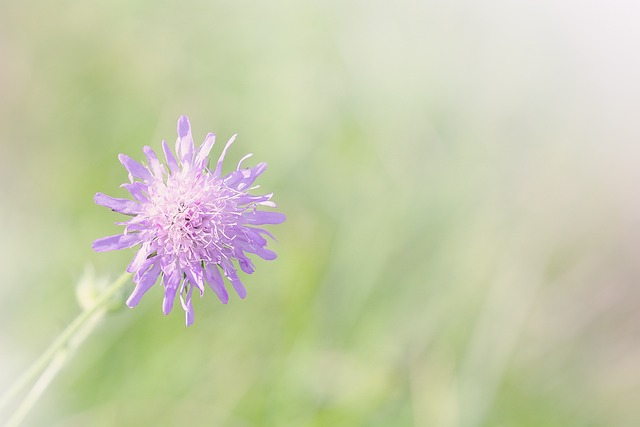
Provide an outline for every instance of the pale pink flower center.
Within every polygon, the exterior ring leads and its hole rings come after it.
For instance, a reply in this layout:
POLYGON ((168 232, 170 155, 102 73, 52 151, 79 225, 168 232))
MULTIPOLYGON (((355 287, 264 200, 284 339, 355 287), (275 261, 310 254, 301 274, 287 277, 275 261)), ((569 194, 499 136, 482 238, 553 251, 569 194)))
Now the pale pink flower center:
POLYGON ((156 229, 158 247, 163 255, 180 254, 190 261, 198 262, 211 245, 220 251, 226 242, 233 240, 233 236, 226 235, 225 230, 228 226, 236 225, 236 218, 239 214, 235 201, 236 195, 227 188, 222 186, 221 181, 202 174, 184 176, 179 173, 168 178, 166 183, 158 179, 149 189, 149 203, 146 207, 145 215, 156 229))

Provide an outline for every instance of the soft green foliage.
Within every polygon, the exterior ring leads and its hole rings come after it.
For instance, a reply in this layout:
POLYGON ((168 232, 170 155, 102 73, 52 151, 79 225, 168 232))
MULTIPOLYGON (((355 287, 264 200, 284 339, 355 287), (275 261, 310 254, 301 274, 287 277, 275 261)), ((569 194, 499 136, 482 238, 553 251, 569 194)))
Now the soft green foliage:
POLYGON ((640 300, 640 162, 638 21, 640 11, 606 6, 601 11, 580 2, 401 2, 189 1, 37 1, 0 4, 0 265, 3 275, 0 290, 0 384, 9 384, 79 312, 74 289, 87 263, 99 274, 116 278, 127 265, 134 251, 92 254, 91 240, 118 232, 117 217, 91 202, 96 190, 111 194, 127 177, 116 156, 122 152, 141 160, 143 144, 159 149, 162 138, 174 142, 177 116, 189 114, 197 143, 212 129, 222 142, 238 131, 239 137, 228 156, 228 167, 249 151, 270 166, 260 181, 289 219, 276 229, 276 262, 257 262, 257 273, 243 279, 250 295, 221 306, 211 291, 195 301, 196 325, 186 329, 180 308, 166 318, 161 311, 162 289, 152 289, 136 309, 112 313, 61 372, 24 424, 31 426, 350 426, 640 426, 639 314, 640 300))

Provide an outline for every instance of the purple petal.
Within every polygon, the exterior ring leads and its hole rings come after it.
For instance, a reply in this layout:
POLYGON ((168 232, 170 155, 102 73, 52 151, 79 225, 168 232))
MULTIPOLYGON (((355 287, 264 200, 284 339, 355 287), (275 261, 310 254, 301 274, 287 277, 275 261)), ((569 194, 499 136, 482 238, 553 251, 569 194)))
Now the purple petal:
POLYGON ((176 153, 184 166, 192 163, 194 151, 194 142, 192 137, 190 123, 187 117, 183 115, 179 118, 177 127, 178 137, 176 144, 176 153))
POLYGON ((238 260, 238 264, 243 271, 248 274, 252 273, 256 270, 255 267, 251 261, 244 253, 249 245, 246 243, 241 243, 237 238, 236 240, 235 248, 233 250, 233 255, 236 260, 238 260))
POLYGON ((92 247, 96 252, 104 252, 113 250, 117 250, 129 248, 141 242, 141 236, 137 233, 132 234, 108 236, 103 238, 98 239, 93 242, 92 247))
POLYGON ((215 142, 215 136, 213 133, 209 133, 200 147, 196 156, 195 161, 195 165, 197 169, 202 169, 206 166, 206 162, 209 154, 215 142))
POLYGON ((255 268, 253 264, 249 258, 245 256, 241 248, 235 248, 234 255, 237 260, 239 265, 243 272, 248 274, 252 274, 255 270, 255 268))
POLYGON ((191 299, 191 295, 189 295, 189 297, 187 301, 187 309, 185 314, 186 320, 186 327, 191 326, 194 322, 194 317, 195 317, 194 313, 193 304, 191 299))
POLYGON ((136 182, 122 184, 121 187, 126 189, 136 200, 143 203, 148 201, 147 197, 144 192, 148 191, 149 186, 144 183, 139 181, 134 181, 136 182))
POLYGON ((246 297, 247 293, 245 288, 238 276, 236 270, 230 261, 226 259, 222 259, 220 263, 223 268, 226 277, 228 278, 237 294, 243 299, 246 297))
POLYGON ((232 279, 230 278, 231 283, 234 289, 241 299, 245 298, 247 294, 247 292, 243 284, 240 279, 236 276, 232 279))
POLYGON ((266 260, 273 260, 277 258, 277 254, 274 252, 266 248, 254 245, 248 245, 245 247, 243 247, 244 250, 251 253, 254 253, 262 258, 266 260))
POLYGON ((136 270, 133 277, 133 281, 138 284, 142 278, 142 277, 158 260, 158 258, 154 257, 152 258, 148 258, 143 261, 140 266, 138 270, 136 270))
POLYGON ((243 171, 239 170, 237 170, 230 173, 224 177, 223 181, 226 186, 231 188, 235 188, 237 183, 239 183, 244 177, 243 171))
MULTIPOLYGON (((125 225, 125 230, 123 234, 130 234, 138 231, 142 232, 146 231, 149 232, 149 219, 142 215, 138 215, 133 217, 129 221, 123 222, 117 222, 116 225, 125 225)), ((141 234, 141 239, 145 240, 144 239, 145 235, 141 234)), ((153 234, 151 237, 153 238, 153 234)))
POLYGON ((168 165, 171 172, 175 174, 179 171, 179 167, 176 160, 167 143, 163 139, 162 144, 162 145, 166 160, 168 165))
POLYGON ((268 231, 261 228, 251 228, 251 230, 256 232, 262 234, 266 235, 275 241, 276 241, 275 237, 269 232, 268 231))
POLYGON ((237 189, 242 190, 250 187, 257 178, 259 176, 266 170, 268 164, 261 162, 253 168, 249 169, 250 170, 245 170, 245 179, 238 185, 237 189))
POLYGON ((286 216, 282 213, 274 212, 257 211, 253 212, 244 213, 242 216, 246 224, 258 225, 265 224, 278 224, 283 222, 286 220, 286 216))
MULTIPOLYGON (((263 246, 267 243, 265 239, 257 233, 249 234, 251 233, 245 231, 246 237, 236 236, 236 249, 238 250, 255 254, 266 260, 273 260, 277 258, 277 254, 263 246), (258 237, 262 243, 255 243, 248 239, 258 237)), ((234 254, 239 260, 243 254, 236 251, 234 254)), ((250 230, 248 227, 244 229, 250 230)))
POLYGON ((148 160, 152 172, 156 179, 163 179, 163 172, 162 167, 154 151, 148 146, 143 146, 143 150, 148 160))
POLYGON ((186 275, 190 282, 196 286, 200 291, 202 297, 204 290, 204 279, 203 274, 202 267, 197 264, 193 264, 183 268, 186 275))
POLYGON ((143 274, 137 284, 133 292, 127 300, 125 304, 131 308, 135 307, 138 304, 142 297, 156 282, 160 272, 161 271, 159 262, 156 262, 152 267, 143 274))
POLYGON ((242 163, 247 159, 254 155, 252 154, 254 153, 249 153, 242 158, 240 160, 238 163, 236 170, 241 170, 242 163))
POLYGON ((174 303, 177 290, 180 284, 181 278, 180 270, 176 269, 173 263, 163 267, 164 276, 165 292, 163 300, 163 313, 167 316, 171 311, 174 303))
POLYGON ((99 192, 95 194, 94 199, 95 203, 99 205, 104 206, 114 211, 127 215, 134 215, 141 212, 140 206, 132 200, 112 197, 99 192))
POLYGON ((251 203, 255 203, 259 204, 270 200, 273 195, 273 193, 268 193, 270 194, 255 196, 247 194, 238 198, 235 202, 239 205, 245 205, 251 203))
POLYGON ((224 285, 223 279, 218 268, 217 264, 211 264, 206 265, 205 272, 205 277, 207 282, 212 289, 223 304, 228 304, 229 297, 224 285))
POLYGON ((138 271, 142 266, 145 261, 152 251, 149 246, 151 246, 149 242, 144 242, 141 247, 136 254, 127 268, 126 271, 132 273, 138 271))
POLYGON ((163 306, 162 304, 164 314, 167 315, 171 312, 174 304, 175 298, 177 292, 177 288, 170 287, 166 287, 163 299, 163 306))
POLYGON ((192 300, 193 287, 186 279, 181 287, 180 297, 182 306, 185 312, 186 318, 186 326, 190 326, 194 321, 194 313, 192 300), (184 287, 188 287, 187 296, 186 294, 186 299, 182 296, 184 287))
POLYGON ((260 246, 264 246, 268 243, 266 239, 260 233, 260 229, 255 229, 247 227, 242 231, 244 231, 246 236, 247 236, 248 241, 249 241, 260 246))
POLYGON ((184 115, 181 115, 178 121, 177 128, 177 133, 180 138, 186 137, 191 131, 190 123, 188 117, 184 115))
POLYGON ((150 171, 139 163, 128 156, 124 154, 119 154, 118 158, 124 167, 126 168, 130 175, 130 181, 134 182, 131 177, 135 177, 147 181, 152 181, 153 179, 150 171))
POLYGON ((231 138, 227 143, 224 148, 218 160, 213 176, 217 178, 221 176, 222 164, 227 151, 231 144, 235 141, 237 134, 236 134, 231 137, 231 138))

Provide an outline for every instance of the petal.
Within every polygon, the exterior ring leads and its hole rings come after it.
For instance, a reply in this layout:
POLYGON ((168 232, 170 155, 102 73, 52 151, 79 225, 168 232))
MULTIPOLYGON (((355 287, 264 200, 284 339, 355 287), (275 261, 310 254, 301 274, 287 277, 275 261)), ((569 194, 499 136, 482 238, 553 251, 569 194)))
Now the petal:
MULTIPOLYGON (((273 260, 277 258, 277 254, 274 252, 264 247, 267 243, 265 239, 257 233, 251 234, 245 231, 246 236, 237 236, 235 240, 237 250, 255 254, 266 260, 273 260), (263 243, 258 244, 249 240, 250 238, 257 237, 261 239, 263 243)), ((241 253, 234 251, 234 255, 240 260, 240 256, 245 256, 241 253)), ((250 230, 249 228, 245 227, 245 230, 250 230)))
POLYGON ((118 158, 122 164, 127 170, 130 176, 130 181, 133 182, 132 176, 147 181, 152 181, 153 179, 150 171, 139 163, 128 156, 124 154, 119 154, 118 158))
POLYGON ((238 163, 237 168, 237 170, 241 170, 242 163, 247 159, 254 155, 252 154, 254 153, 249 153, 242 157, 238 163))
POLYGON ((213 133, 209 133, 200 147, 196 156, 195 161, 195 165, 197 169, 202 169, 206 166, 206 162, 210 152, 215 143, 215 136, 213 133))
POLYGON ((141 237, 137 232, 132 234, 122 235, 123 234, 118 235, 110 236, 98 239, 93 242, 92 247, 96 252, 104 252, 113 250, 117 250, 129 248, 141 242, 141 237))
POLYGON ((266 238, 263 237, 260 232, 265 230, 246 227, 245 227, 243 231, 249 241, 260 246, 264 246, 268 243, 266 238))
POLYGON ((191 129, 189 120, 187 116, 183 115, 179 118, 177 126, 177 133, 180 138, 184 137, 191 133, 191 129))
POLYGON ((227 259, 223 258, 220 263, 223 268, 226 277, 228 278, 237 294, 243 299, 248 295, 244 286, 238 277, 237 272, 232 263, 227 259))
POLYGON ((273 260, 277 258, 277 254, 274 252, 270 250, 260 246, 252 245, 248 245, 242 248, 247 252, 253 253, 257 255, 266 260, 273 260))
POLYGON ((236 259, 238 260, 238 263, 243 272, 247 274, 252 274, 255 270, 255 268, 253 264, 250 259, 240 252, 240 253, 236 255, 236 259))
POLYGON ((190 326, 194 321, 194 313, 192 300, 193 287, 186 279, 181 287, 181 292, 180 297, 182 306, 185 312, 186 318, 186 326, 190 326), (186 298, 183 295, 183 290, 188 287, 186 298))
POLYGON ((175 268, 174 262, 166 266, 163 266, 165 292, 163 300, 163 312, 166 316, 171 312, 175 299, 176 294, 182 278, 179 269, 175 268))
POLYGON ((257 178, 259 176, 266 170, 268 164, 261 162, 253 168, 247 170, 248 174, 245 173, 245 179, 238 185, 237 189, 240 190, 250 187, 257 178))
POLYGON ((194 318, 195 318, 192 300, 191 297, 191 291, 190 293, 187 302, 187 309, 185 314, 186 320, 186 327, 191 326, 194 322, 194 318))
POLYGON ((142 278, 142 277, 152 266, 154 264, 160 259, 158 258, 152 257, 154 258, 148 258, 143 261, 140 266, 138 270, 136 270, 133 277, 133 281, 138 284, 142 278))
POLYGON ((138 271, 142 266, 144 262, 151 253, 152 251, 150 248, 151 244, 148 242, 144 242, 141 247, 136 254, 127 268, 126 271, 132 273, 138 271))
POLYGON ((286 216, 284 214, 276 212, 255 211, 253 212, 247 212, 242 215, 243 220, 244 218, 244 223, 249 224, 257 225, 266 224, 278 224, 283 222, 286 220, 286 216))
POLYGON ((228 187, 232 188, 236 188, 236 184, 240 183, 245 178, 244 174, 242 170, 237 170, 232 172, 225 176, 223 180, 225 185, 228 187))
POLYGON ((138 304, 142 297, 156 282, 160 272, 161 271, 159 262, 157 262, 152 265, 150 269, 145 272, 140 278, 134 290, 126 302, 127 306, 131 308, 135 307, 138 304))
POLYGON ((193 160, 194 148, 194 142, 192 137, 189 119, 184 115, 179 118, 177 128, 178 138, 176 141, 176 153, 184 166, 186 165, 190 165, 193 160))
POLYGON ((229 297, 224 285, 223 279, 218 268, 217 264, 210 263, 206 265, 205 272, 205 277, 207 282, 212 289, 223 304, 228 304, 229 297))
POLYGON ((162 145, 166 160, 170 170, 172 173, 176 173, 179 171, 179 167, 176 160, 167 143, 163 139, 162 144, 162 145))
POLYGON ((148 160, 152 172, 156 179, 163 179, 163 172, 162 167, 154 151, 148 146, 143 146, 143 150, 148 160))
POLYGON ((99 205, 104 206, 116 212, 128 215, 134 215, 141 212, 140 206, 132 200, 112 197, 99 192, 94 195, 94 202, 99 205))
POLYGON ((273 195, 273 193, 268 193, 270 194, 256 196, 252 195, 246 194, 240 197, 235 201, 239 205, 245 205, 250 203, 254 203, 261 204, 270 200, 273 195))
POLYGON ((254 227, 250 229, 255 232, 266 235, 275 241, 276 241, 275 237, 269 232, 268 231, 261 228, 258 228, 254 227))
POLYGON ((174 304, 175 298, 177 292, 177 288, 171 287, 165 287, 165 291, 163 299, 163 314, 168 315, 172 310, 174 304))
POLYGON ((183 269, 190 283, 196 286, 200 291, 201 297, 204 292, 204 279, 203 274, 202 267, 197 264, 193 264, 183 268, 183 269))
MULTIPOLYGON (((128 221, 124 222, 116 222, 117 225, 124 225, 126 228, 124 234, 129 234, 136 231, 146 231, 151 232, 149 225, 149 218, 142 215, 137 215, 133 217, 128 221)), ((142 234, 140 238, 145 238, 142 234)))
POLYGON ((248 154, 241 158, 237 166, 237 170, 240 170, 243 162, 247 159, 254 155, 252 154, 254 153, 248 153, 248 154))
POLYGON ((126 189, 137 201, 142 202, 148 202, 147 196, 143 192, 147 192, 149 187, 145 183, 138 181, 134 181, 136 182, 123 184, 122 183, 121 187, 126 189))
POLYGON ((217 178, 221 176, 222 164, 227 151, 230 146, 235 140, 238 134, 234 134, 230 139, 225 146, 218 160, 213 176, 217 178))

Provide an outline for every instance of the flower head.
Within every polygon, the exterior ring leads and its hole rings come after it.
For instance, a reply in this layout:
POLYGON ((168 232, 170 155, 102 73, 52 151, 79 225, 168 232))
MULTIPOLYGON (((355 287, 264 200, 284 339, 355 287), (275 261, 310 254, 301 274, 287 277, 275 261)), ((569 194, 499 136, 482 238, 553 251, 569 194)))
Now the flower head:
POLYGON ((129 173, 129 182, 121 185, 131 193, 133 200, 111 197, 101 193, 95 195, 94 202, 133 218, 117 224, 125 226, 123 234, 97 239, 93 244, 93 249, 100 252, 141 246, 126 270, 134 275, 135 289, 126 302, 129 307, 135 307, 147 291, 160 279, 164 289, 163 311, 166 315, 171 311, 177 294, 186 313, 187 327, 194 322, 192 299, 194 288, 203 296, 206 281, 223 304, 227 304, 229 297, 224 285, 223 274, 241 298, 246 297, 246 291, 237 273, 236 264, 246 273, 251 274, 255 269, 247 254, 255 254, 266 260, 275 260, 276 254, 265 247, 270 233, 256 225, 282 223, 285 219, 285 214, 258 210, 259 206, 276 207, 271 200, 272 194, 254 195, 249 193, 255 180, 266 168, 266 163, 260 163, 252 168, 242 168, 242 162, 252 155, 244 156, 235 170, 223 177, 221 170, 224 157, 235 136, 228 141, 213 170, 209 170, 208 157, 215 141, 215 134, 209 133, 200 147, 195 149, 188 118, 182 115, 178 121, 178 136, 174 155, 164 140, 162 146, 166 160, 166 166, 161 163, 152 149, 146 145, 143 149, 148 164, 144 165, 123 154, 118 158, 129 173))

